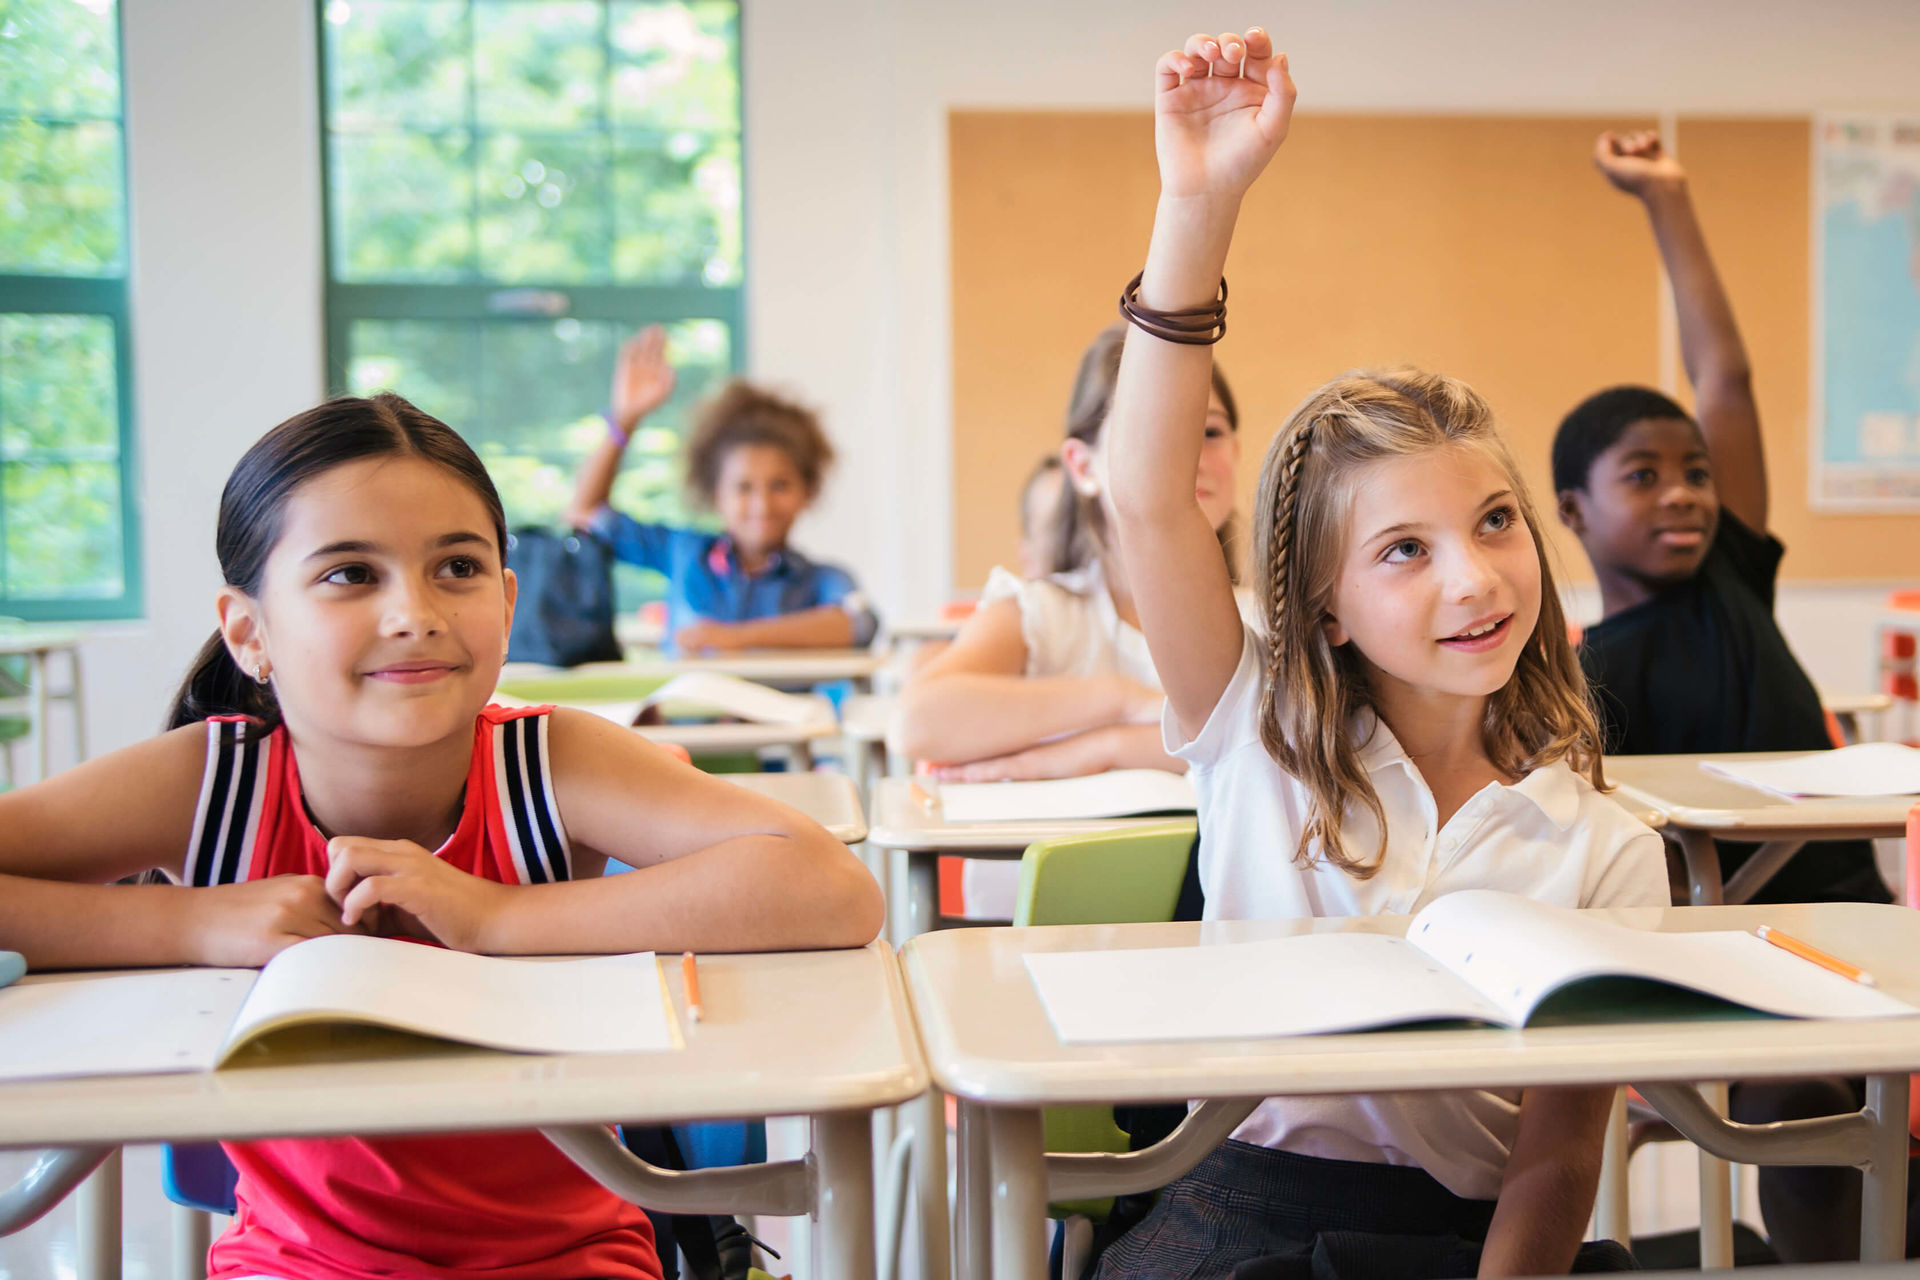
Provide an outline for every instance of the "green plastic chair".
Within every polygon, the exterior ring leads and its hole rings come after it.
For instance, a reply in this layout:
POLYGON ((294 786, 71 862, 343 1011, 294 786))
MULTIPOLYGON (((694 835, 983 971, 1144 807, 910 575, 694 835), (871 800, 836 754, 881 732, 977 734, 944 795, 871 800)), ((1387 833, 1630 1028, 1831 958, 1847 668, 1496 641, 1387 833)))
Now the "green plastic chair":
MULTIPOLYGON (((1197 827, 1193 819, 1096 834, 1041 841, 1028 846, 1023 855, 1013 925, 1020 926, 1166 922, 1173 919, 1197 827)), ((1047 1151, 1123 1153, 1129 1149, 1129 1135, 1116 1124, 1111 1106, 1046 1107, 1041 1114, 1047 1151)), ((1053 1218, 1104 1221, 1114 1203, 1111 1198, 1049 1204, 1048 1215, 1053 1218)))

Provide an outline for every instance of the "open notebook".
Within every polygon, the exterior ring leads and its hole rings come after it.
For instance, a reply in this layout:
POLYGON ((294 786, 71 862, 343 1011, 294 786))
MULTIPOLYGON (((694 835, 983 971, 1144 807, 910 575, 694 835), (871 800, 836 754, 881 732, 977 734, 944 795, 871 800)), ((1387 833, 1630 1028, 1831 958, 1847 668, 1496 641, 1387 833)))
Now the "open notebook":
MULTIPOLYGON (((713 672, 686 672, 667 681, 643 700, 570 704, 625 726, 633 726, 648 709, 656 707, 673 714, 687 713, 728 717, 754 723, 789 726, 811 725, 834 719, 832 704, 819 695, 785 693, 739 677, 713 672)), ((496 693, 494 701, 502 705, 529 705, 523 700, 496 693)))
POLYGON ((1196 796, 1188 777, 1155 769, 1127 769, 1070 779, 939 785, 938 791, 942 814, 949 822, 1086 820, 1163 813, 1178 814, 1195 812, 1196 796))
POLYGON ((1536 1022, 1645 1020, 1741 1009, 1788 1017, 1845 1019, 1909 1016, 1920 1009, 1838 975, 1741 931, 1670 933, 1628 928, 1590 915, 1491 890, 1470 890, 1443 896, 1413 918, 1405 937, 1365 933, 1326 933, 1246 943, 1116 951, 1028 953, 1024 961, 1062 1043, 1247 1039, 1353 1031, 1455 1019, 1514 1028, 1536 1022))
POLYGON ((317 1024, 369 1026, 491 1048, 534 1053, 641 1052, 679 1048, 677 1030, 654 953, 550 961, 479 956, 396 940, 332 934, 300 943, 279 954, 263 970, 207 969, 60 975, 29 979, 0 991, 0 1080, 209 1070, 224 1063, 245 1047, 286 1028, 317 1024))
POLYGON ((1784 797, 1838 797, 1863 798, 1920 794, 1920 750, 1897 743, 1866 743, 1773 761, 1727 760, 1703 760, 1700 767, 1743 784, 1784 797))

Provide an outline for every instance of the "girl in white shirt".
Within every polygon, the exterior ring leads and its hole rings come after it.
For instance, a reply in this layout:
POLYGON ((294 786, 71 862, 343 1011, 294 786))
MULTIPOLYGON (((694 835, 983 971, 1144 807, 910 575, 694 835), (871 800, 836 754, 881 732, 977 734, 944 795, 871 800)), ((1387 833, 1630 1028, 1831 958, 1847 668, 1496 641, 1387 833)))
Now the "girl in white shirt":
MULTIPOLYGON (((1065 479, 1042 575, 1023 580, 1002 567, 993 569, 978 608, 951 646, 917 672, 902 693, 892 735, 895 746, 914 759, 932 762, 934 776, 953 782, 1081 776, 1114 768, 1149 767, 1184 773, 1186 766, 1162 749, 1158 725, 1163 694, 1138 619, 1124 561, 1109 535, 1111 517, 1104 494, 1107 462, 1103 434, 1118 371, 1125 326, 1115 325, 1100 333, 1082 356, 1071 397, 1060 455, 1065 479)), ((1235 472, 1239 458, 1238 413, 1230 389, 1218 369, 1208 369, 1209 394, 1193 422, 1203 433, 1193 492, 1209 523, 1222 564, 1230 563, 1235 472)))
MULTIPOLYGON (((1285 58, 1258 29, 1191 40, 1158 62, 1155 138, 1163 186, 1144 272, 1124 295, 1129 333, 1108 431, 1110 497, 1144 635, 1167 694, 1166 748, 1190 764, 1201 806, 1200 873, 1208 918, 1409 913, 1449 890, 1493 886, 1566 906, 1665 905, 1668 891, 1659 840, 1601 794, 1599 738, 1527 495, 1484 401, 1460 381, 1417 371, 1346 375, 1313 392, 1275 437, 1259 482, 1252 537, 1262 634, 1243 625, 1190 480, 1203 447, 1193 427, 1208 384, 1209 344, 1224 331, 1223 267, 1242 196, 1286 137, 1295 95, 1285 58)), ((1577 1088, 1270 1099, 1103 1258, 1100 1276, 1537 1275, 1626 1260, 1580 1243, 1592 1204, 1611 1089, 1577 1088)))

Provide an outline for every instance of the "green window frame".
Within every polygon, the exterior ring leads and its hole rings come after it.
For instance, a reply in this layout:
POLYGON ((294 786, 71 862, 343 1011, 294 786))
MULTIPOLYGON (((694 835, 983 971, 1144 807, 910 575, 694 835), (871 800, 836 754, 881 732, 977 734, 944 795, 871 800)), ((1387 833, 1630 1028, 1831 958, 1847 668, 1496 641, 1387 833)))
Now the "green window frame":
MULTIPOLYGON (((0 185, 15 185, 20 202, 0 211, 0 615, 43 621, 107 620, 140 617, 144 609, 138 478, 132 392, 132 347, 127 277, 129 231, 122 22, 116 0, 95 0, 90 12, 112 11, 111 108, 77 102, 50 109, 27 106, 0 90, 0 185), (70 352, 85 346, 89 330, 94 339, 89 381, 67 390, 80 396, 82 414, 106 429, 91 442, 75 438, 48 387, 32 373, 36 345, 43 349, 66 340, 70 352), (18 497, 13 483, 28 472, 66 472, 69 499, 81 494, 76 478, 90 468, 97 477, 88 498, 114 507, 106 522, 60 524, 18 497), (92 178, 112 180, 90 190, 70 187, 34 165, 58 150, 58 141, 105 127, 114 131, 112 164, 92 178), (98 234, 110 234, 111 246, 96 245, 90 263, 35 239, 50 201, 64 219, 71 211, 69 200, 103 199, 115 207, 78 216, 98 234), (47 541, 38 558, 78 556, 104 577, 93 585, 51 582, 45 572, 22 581, 23 541, 37 536, 47 541), (112 395, 111 415, 99 412, 101 393, 112 395), (103 484, 102 467, 110 464, 117 473, 103 484)), ((44 6, 24 3, 0 14, 0 41, 30 39, 44 6)), ((0 75, 6 75, 6 58, 51 59, 56 51, 0 50, 0 75)))
MULTIPOLYGON (((744 364, 744 181, 738 0, 317 0, 327 267, 325 290, 328 383, 333 392, 362 394, 387 385, 468 436, 493 470, 513 524, 550 522, 559 512, 558 476, 566 479, 598 438, 617 339, 650 323, 668 326, 681 386, 636 438, 614 502, 646 519, 698 519, 682 502, 677 461, 683 425, 693 401, 744 364), (620 76, 645 72, 645 56, 616 29, 654 11, 683 25, 697 17, 708 40, 716 24, 729 42, 731 89, 719 96, 715 126, 652 124, 621 113, 620 76), (503 74, 481 46, 485 22, 524 22, 534 13, 579 33, 595 17, 592 39, 551 39, 536 52, 597 67, 592 108, 553 126, 489 118, 490 73, 519 91, 534 73, 518 68, 503 74), (621 196, 648 198, 647 164, 671 165, 674 149, 699 148, 700 164, 731 154, 732 209, 704 208, 720 247, 701 265, 686 259, 671 270, 674 225, 660 235, 664 249, 647 259, 647 211, 627 208, 621 196), (500 164, 516 145, 524 157, 550 149, 574 157, 564 210, 572 225, 605 256, 575 252, 568 270, 499 266, 512 250, 501 193, 548 172, 530 158, 519 171, 500 164), (408 80, 379 83, 382 68, 347 61, 353 16, 368 9, 407 29, 408 80), (383 147, 411 150, 437 169, 417 183, 374 182, 352 167, 383 147), (402 230, 384 252, 362 253, 367 228, 384 216, 395 224, 422 201, 440 209, 437 238, 402 230), (548 356, 565 361, 550 384, 554 406, 534 405, 526 371, 548 356), (414 363, 381 350, 435 351, 414 363), (529 413, 546 419, 537 433, 525 429, 529 413), (419 376, 435 360, 441 377, 419 376)), ((620 594, 634 601, 659 584, 627 577, 620 594)), ((670 191, 691 200, 699 183, 684 182, 670 191)))

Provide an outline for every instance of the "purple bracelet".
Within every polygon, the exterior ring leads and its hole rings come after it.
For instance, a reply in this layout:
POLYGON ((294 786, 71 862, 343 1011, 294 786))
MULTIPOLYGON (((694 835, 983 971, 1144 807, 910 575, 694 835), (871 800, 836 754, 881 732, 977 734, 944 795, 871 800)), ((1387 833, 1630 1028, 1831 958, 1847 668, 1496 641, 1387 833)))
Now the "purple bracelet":
POLYGON ((624 448, 628 445, 630 438, 629 433, 619 426, 611 410, 603 412, 601 416, 606 423, 609 437, 617 446, 624 448))

